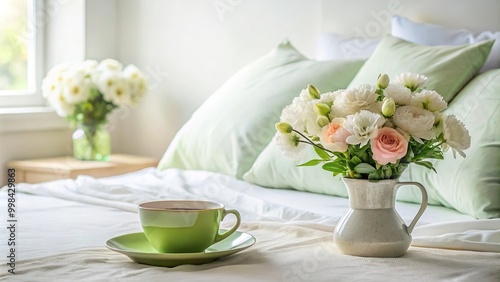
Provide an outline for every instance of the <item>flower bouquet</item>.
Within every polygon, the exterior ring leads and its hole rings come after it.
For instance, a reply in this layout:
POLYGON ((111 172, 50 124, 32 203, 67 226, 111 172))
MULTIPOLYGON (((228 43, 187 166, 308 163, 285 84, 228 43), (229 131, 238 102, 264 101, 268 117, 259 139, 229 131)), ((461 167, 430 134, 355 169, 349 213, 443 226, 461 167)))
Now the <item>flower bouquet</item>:
POLYGON ((50 70, 42 83, 42 90, 44 97, 48 99, 49 104, 53 106, 58 115, 66 118, 76 130, 73 136, 73 154, 77 159, 92 160, 107 160, 110 153, 110 142, 109 135, 104 127, 108 120, 108 116, 113 110, 122 106, 134 106, 138 104, 147 92, 147 83, 144 75, 135 65, 129 65, 124 68, 118 61, 107 59, 100 62, 88 60, 78 64, 71 65, 61 64, 50 70))
POLYGON ((307 145, 313 146, 319 158, 312 159, 298 166, 312 166, 321 164, 323 169, 347 178, 377 180, 398 178, 411 162, 435 170, 432 163, 426 159, 443 159, 443 152, 451 148, 455 158, 456 152, 465 158, 465 151, 470 145, 470 135, 464 125, 453 115, 445 115, 440 112, 448 107, 441 95, 435 91, 421 88, 427 79, 423 74, 401 73, 390 83, 389 77, 385 74, 379 76, 376 86, 366 84, 351 88, 321 94, 318 89, 310 85, 283 110, 280 120, 276 125, 277 132, 276 143, 287 156, 298 157, 307 145))

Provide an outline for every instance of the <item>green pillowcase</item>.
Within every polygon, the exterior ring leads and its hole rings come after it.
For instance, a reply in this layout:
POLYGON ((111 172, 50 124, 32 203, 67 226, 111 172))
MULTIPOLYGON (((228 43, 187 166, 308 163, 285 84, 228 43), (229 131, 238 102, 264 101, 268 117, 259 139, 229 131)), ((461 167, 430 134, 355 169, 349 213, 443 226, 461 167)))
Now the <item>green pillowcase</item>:
POLYGON ((454 96, 462 89, 465 84, 477 74, 484 64, 491 50, 494 40, 483 41, 475 44, 455 46, 425 46, 416 44, 387 34, 381 41, 372 55, 366 62, 350 84, 350 86, 356 86, 364 83, 375 84, 377 78, 380 73, 387 73, 391 78, 403 72, 409 72, 421 74, 428 76, 428 80, 425 85, 425 89, 432 89, 440 93, 447 102, 451 101, 454 96))
MULTIPOLYGON (((500 217, 500 69, 495 69, 481 74, 475 78, 458 94, 445 112, 447 114, 453 114, 464 123, 471 136, 471 148, 465 151, 466 159, 458 156, 455 160, 450 152, 446 153, 444 160, 432 160, 438 174, 412 164, 401 177, 400 181, 417 181, 426 186, 430 196, 430 202, 434 204, 440 204, 479 218, 491 218, 500 217)), ((419 189, 404 188, 398 193, 399 199, 414 202, 420 202, 419 189)))
POLYGON ((267 146, 259 156, 251 168, 243 177, 244 180, 264 187, 292 189, 344 197, 348 195, 347 190, 342 181, 340 176, 334 177, 332 173, 324 170, 319 166, 296 167, 297 165, 318 157, 312 148, 306 148, 306 153, 299 160, 291 160, 284 156, 273 139, 267 146))
MULTIPOLYGON (((418 181, 426 187, 429 195, 429 203, 449 207, 478 218, 489 218, 500 217, 500 70, 496 69, 482 74, 473 79, 456 97, 445 112, 447 114, 454 114, 464 123, 472 137, 471 147, 464 152, 468 155, 465 159, 458 156, 455 160, 450 152, 446 153, 444 160, 431 160, 437 170, 437 174, 423 167, 412 164, 401 177, 400 181, 418 181)), ((259 156, 251 168, 244 176, 244 180, 266 187, 287 188, 346 197, 347 191, 339 177, 333 177, 329 172, 322 170, 320 166, 310 167, 295 167, 300 163, 313 158, 315 154, 311 147, 307 149, 309 155, 300 160, 294 162, 283 156, 273 140, 259 156)), ((417 203, 421 201, 420 189, 409 186, 404 186, 398 191, 397 199, 417 203)))
POLYGON ((247 66, 238 72, 214 93, 207 100, 193 115, 177 134, 158 165, 159 169, 174 168, 211 171, 241 178, 244 173, 249 170, 257 157, 270 141, 275 132, 274 124, 279 121, 281 110, 309 84, 313 84, 321 90, 334 90, 346 87, 363 64, 363 61, 326 61, 320 62, 308 59, 301 54, 288 42, 284 42, 268 54, 247 66))

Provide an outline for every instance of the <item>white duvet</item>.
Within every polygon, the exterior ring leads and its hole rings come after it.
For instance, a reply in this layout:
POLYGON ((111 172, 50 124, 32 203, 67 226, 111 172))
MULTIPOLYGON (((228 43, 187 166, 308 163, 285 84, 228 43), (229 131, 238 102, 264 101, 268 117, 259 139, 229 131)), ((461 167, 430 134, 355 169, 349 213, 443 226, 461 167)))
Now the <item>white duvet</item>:
MULTIPOLYGON (((375 281, 406 280, 500 281, 500 219, 476 220, 443 207, 430 207, 414 230, 412 246, 406 256, 393 259, 359 258, 339 254, 334 247, 331 234, 335 225, 347 209, 347 199, 287 190, 266 189, 222 175, 199 171, 191 171, 146 169, 135 173, 106 179, 97 179, 82 176, 76 180, 63 180, 33 185, 23 184, 18 185, 19 222, 17 255, 20 262, 18 272, 37 281, 43 277, 61 277, 65 272, 73 280, 86 277, 90 280, 109 280, 124 274, 121 280, 142 276, 153 281, 158 275, 168 273, 170 279, 194 281, 230 280, 291 281, 324 281, 361 280, 375 281), (238 209, 242 215, 243 223, 240 229, 255 236, 258 242, 252 247, 242 252, 203 266, 186 265, 167 269, 134 264, 127 257, 104 249, 104 242, 111 237, 129 232, 141 231, 136 212, 138 203, 158 199, 206 199, 223 203, 226 207, 238 209)), ((410 222, 419 205, 398 203, 397 208, 405 221, 410 222)), ((7 201, 2 193, 2 204, 7 201)))

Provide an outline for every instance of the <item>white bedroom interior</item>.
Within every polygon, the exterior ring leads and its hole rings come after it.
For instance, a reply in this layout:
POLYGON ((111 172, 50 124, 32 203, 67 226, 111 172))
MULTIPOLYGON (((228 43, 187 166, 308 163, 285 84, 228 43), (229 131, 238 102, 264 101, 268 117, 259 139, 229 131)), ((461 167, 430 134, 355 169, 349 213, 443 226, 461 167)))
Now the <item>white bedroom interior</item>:
MULTIPOLYGON (((36 22, 27 23, 37 37, 37 99, 19 102, 0 96, 0 189, 1 218, 16 230, 1 231, 0 256, 15 255, 0 271, 0 279, 9 278, 14 269, 27 281, 48 281, 55 277, 75 281, 149 280, 196 281, 400 281, 500 281, 500 257, 500 118, 500 44, 470 36, 463 43, 454 43, 455 35, 480 33, 500 41, 500 0, 71 0, 32 0, 40 5, 36 22), (275 123, 288 98, 300 95, 282 90, 302 79, 317 78, 326 85, 347 85, 381 61, 395 70, 391 55, 397 56, 412 49, 418 58, 407 64, 431 71, 443 91, 455 87, 455 93, 438 102, 448 107, 443 113, 425 108, 426 113, 439 120, 430 126, 441 144, 429 143, 434 151, 449 145, 453 150, 444 153, 444 160, 431 156, 437 174, 420 165, 405 166, 414 156, 406 148, 395 163, 389 162, 386 180, 386 196, 365 187, 379 184, 354 177, 371 173, 349 168, 342 171, 343 180, 322 166, 300 167, 282 155, 272 136, 283 133, 275 123), (90 59, 100 61, 108 58, 136 66, 145 74, 150 90, 136 107, 123 107, 110 114, 111 153, 141 156, 160 161, 158 166, 105 178, 82 175, 63 175, 55 165, 51 170, 63 180, 21 183, 8 161, 73 156, 72 128, 41 96, 41 81, 51 68, 61 63, 75 63, 90 59), (239 231, 213 250, 180 253, 157 250, 146 235, 139 208, 142 203, 161 199, 203 200, 214 206, 238 210, 221 223, 221 228, 239 231), (357 239, 381 236, 390 243, 404 241, 403 252, 379 255, 353 255, 344 250, 362 245, 342 240, 340 234, 353 210, 365 212, 357 222, 381 223, 351 236, 357 239), (422 35, 425 24, 436 24, 437 34, 453 38, 444 45, 407 42, 395 36, 390 17, 409 20, 424 40, 433 35, 422 35), (445 139, 444 124, 452 113, 470 130, 472 140, 464 158, 445 139), (325 52, 345 55, 341 42, 337 42, 333 53, 327 40, 346 37, 354 59, 326 60, 325 52), (369 59, 378 43, 385 54, 380 61, 369 59), (488 57, 495 65, 491 71, 479 71, 488 57), (394 189, 396 181, 416 181, 401 190, 394 189), (267 85, 275 86, 270 93, 279 98, 267 100, 267 85), (357 196, 349 186, 348 181, 358 182, 357 196), (372 215, 393 212, 385 219, 372 215), (241 90, 232 97, 227 89, 241 90), (247 100, 242 94, 255 94, 247 100)), ((392 114, 385 115, 381 93, 372 101, 383 122, 378 127, 396 131, 395 110, 408 104, 393 104, 392 114)), ((351 151, 307 151, 319 164, 342 157, 341 152, 352 162, 359 146, 351 151)), ((324 134, 321 116, 333 124, 334 102, 325 102, 329 113, 314 112, 314 125, 324 134)), ((355 158, 371 158, 361 170, 384 167, 373 152, 355 158)), ((414 136, 397 127, 408 147, 415 146, 414 136)), ((406 85, 397 85, 415 96, 418 91, 406 85)), ((308 98, 315 95, 314 88, 306 86, 308 98)), ((0 52, 0 87, 2 71, 0 52)))

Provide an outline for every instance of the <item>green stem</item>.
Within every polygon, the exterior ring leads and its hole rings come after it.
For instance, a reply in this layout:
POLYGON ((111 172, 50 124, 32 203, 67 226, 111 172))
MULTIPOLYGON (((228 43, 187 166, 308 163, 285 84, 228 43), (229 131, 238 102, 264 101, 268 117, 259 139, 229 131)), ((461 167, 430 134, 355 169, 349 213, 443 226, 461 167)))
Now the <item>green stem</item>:
POLYGON ((333 152, 320 146, 316 144, 311 140, 303 134, 298 131, 294 129, 292 130, 308 141, 304 141, 300 140, 299 142, 300 142, 304 143, 309 144, 318 148, 322 150, 330 153, 333 154, 333 152))

